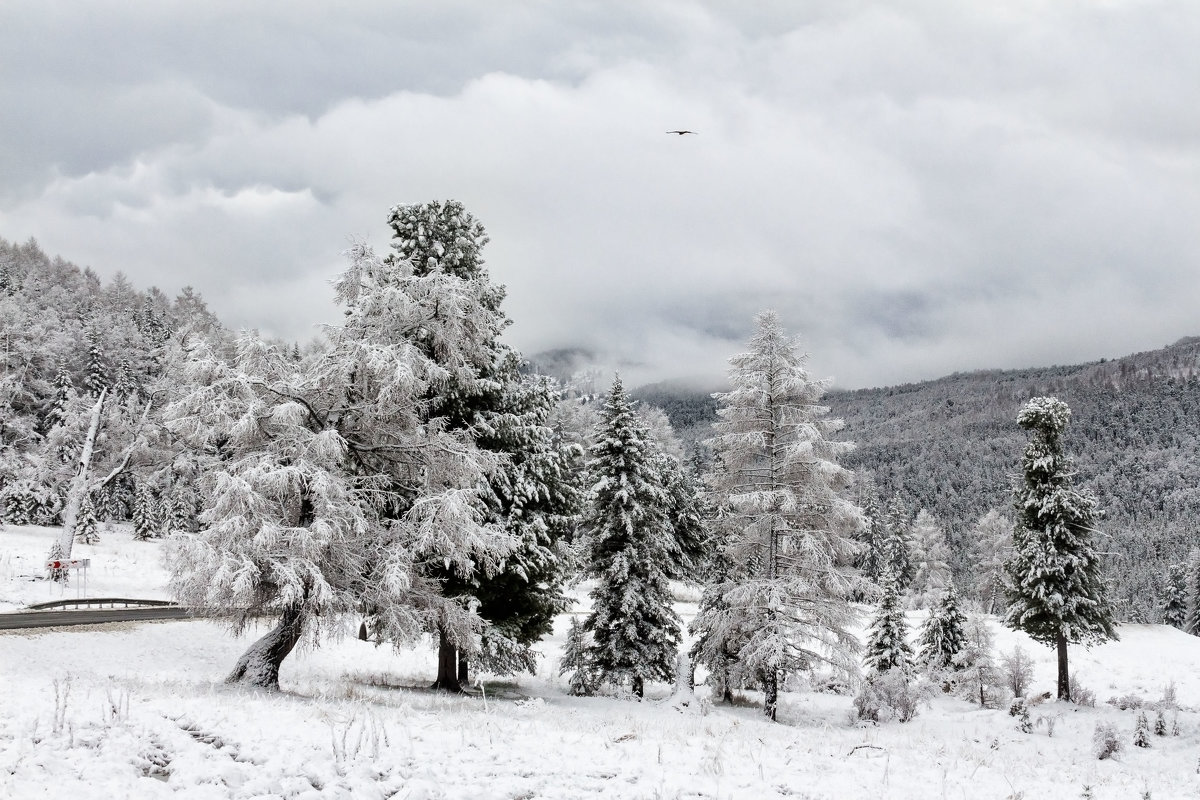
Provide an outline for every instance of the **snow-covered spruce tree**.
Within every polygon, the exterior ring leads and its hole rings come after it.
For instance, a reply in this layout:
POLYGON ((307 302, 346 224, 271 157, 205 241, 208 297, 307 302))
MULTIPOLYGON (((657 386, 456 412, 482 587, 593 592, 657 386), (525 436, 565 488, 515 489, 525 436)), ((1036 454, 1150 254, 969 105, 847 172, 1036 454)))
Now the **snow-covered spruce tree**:
POLYGON ((959 607, 957 594, 952 583, 943 593, 941 600, 936 607, 931 609, 929 616, 923 626, 919 638, 918 662, 930 670, 958 669, 957 656, 968 646, 967 619, 959 607))
POLYGON ((1185 565, 1178 564, 1173 564, 1169 566, 1163 582, 1162 604, 1163 612, 1163 623, 1184 630, 1187 622, 1188 602, 1185 565))
MULTIPOLYGON (((463 639, 447 626, 438 625, 439 655, 435 688, 456 692, 468 678, 468 660, 473 656, 484 668, 501 673, 535 669, 532 645, 550 631, 553 617, 567 606, 563 587, 574 565, 566 540, 582 504, 577 463, 583 454, 553 430, 551 422, 558 396, 547 382, 530 382, 520 375, 518 354, 499 340, 509 321, 500 308, 506 291, 489 280, 482 252, 488 240, 484 227, 456 200, 394 206, 388 215, 394 238, 388 263, 420 277, 439 276, 470 283, 478 289, 481 308, 489 320, 475 328, 472 360, 429 393, 424 415, 443 420, 448 429, 469 435, 480 449, 496 456, 497 467, 489 475, 489 492, 485 493, 485 521, 506 528, 516 545, 499 570, 489 574, 474 570, 464 573, 446 565, 432 566, 432 577, 440 581, 445 596, 459 603, 477 604, 482 630, 463 639)), ((446 356, 419 338, 416 343, 435 364, 446 356)))
POLYGON ((1200 547, 1191 551, 1186 567, 1185 583, 1187 588, 1188 604, 1187 616, 1184 630, 1193 635, 1200 636, 1200 547))
POLYGON ((881 508, 877 492, 872 481, 867 485, 859 485, 859 503, 863 511, 865 522, 859 533, 857 539, 861 546, 861 550, 855 564, 864 578, 872 584, 878 585, 889 562, 886 546, 887 539, 883 508, 881 508))
POLYGON ((910 673, 914 663, 913 652, 907 640, 907 627, 898 583, 893 573, 887 571, 882 579, 882 595, 878 608, 869 628, 864 658, 867 670, 872 675, 880 675, 891 670, 898 670, 906 674, 910 673))
POLYGON ((948 562, 950 555, 942 528, 932 514, 925 509, 920 509, 911 527, 913 578, 910 589, 914 606, 918 608, 933 606, 952 582, 948 562))
POLYGON ((134 498, 132 521, 134 529, 134 538, 141 540, 147 540, 159 537, 161 532, 161 510, 159 500, 151 486, 144 482, 138 484, 134 498))
POLYGON ((966 628, 966 646, 954 657, 954 667, 964 675, 960 686, 964 698, 978 701, 981 707, 986 707, 993 696, 993 688, 999 684, 1000 678, 993 654, 993 636, 988 624, 988 620, 982 615, 969 616, 966 628))
POLYGON ((586 631, 578 619, 572 617, 568 634, 559 663, 558 675, 570 674, 569 690, 572 695, 581 696, 589 696, 595 693, 597 686, 597 680, 593 674, 589 658, 589 649, 590 641, 586 631))
POLYGON ((713 471, 707 476, 717 517, 713 528, 729 569, 724 580, 712 590, 720 595, 696 619, 693 630, 700 636, 696 660, 713 668, 723 668, 730 650, 737 647, 736 671, 764 689, 764 713, 775 719, 780 681, 787 674, 823 663, 856 675, 859 643, 849 629, 857 616, 847 600, 859 583, 851 564, 859 548, 852 538, 864 523, 861 510, 846 498, 853 474, 837 463, 854 445, 829 438, 842 427, 820 403, 826 383, 811 379, 804 366, 806 357, 783 331, 774 311, 759 314, 749 352, 730 358, 732 391, 715 395, 719 406, 711 444, 715 453, 713 471))
POLYGON ((583 626, 592 637, 587 656, 599 681, 628 685, 636 696, 643 697, 645 680, 672 681, 680 631, 680 620, 674 611, 669 579, 682 571, 683 558, 670 515, 670 498, 664 483, 658 449, 638 422, 618 376, 613 383, 590 454, 589 471, 594 481, 582 524, 584 535, 584 575, 597 583, 591 591, 592 609, 583 626))
POLYGON ((105 360, 98 337, 94 331, 89 333, 87 337, 88 347, 88 354, 86 366, 85 387, 90 395, 98 397, 104 389, 110 388, 111 383, 108 367, 105 360))
POLYGON ((892 572, 902 594, 908 590, 915 578, 915 564, 913 560, 911 522, 908 510, 900 495, 896 492, 888 503, 885 515, 886 538, 884 547, 887 557, 887 566, 892 572))
POLYGON ((239 633, 255 615, 276 614, 280 622, 242 656, 228 680, 269 688, 277 687, 280 664, 304 636, 316 637, 342 614, 367 610, 374 635, 397 643, 442 626, 466 640, 483 625, 473 605, 445 597, 431 573, 433 564, 449 565, 462 574, 493 571, 512 549, 510 536, 484 521, 483 494, 497 459, 477 448, 469 435, 426 413, 431 393, 452 379, 469 379, 479 337, 477 327, 494 324, 478 282, 441 274, 416 275, 403 264, 387 264, 362 245, 350 249, 351 266, 336 283, 337 301, 346 308, 343 326, 328 329, 328 342, 298 365, 285 351, 244 333, 231 363, 202 350, 189 362, 189 388, 166 409, 167 424, 199 454, 211 454, 204 468, 202 530, 173 538, 171 589, 183 605, 234 610, 230 625, 239 633))
POLYGON ((75 531, 76 541, 86 544, 94 544, 99 541, 98 528, 98 521, 93 501, 90 492, 81 499, 75 531))
POLYGON ((1027 402, 1018 413, 1017 423, 1033 435, 1022 459, 1023 482, 1016 490, 1017 523, 1013 535, 1013 554, 1006 566, 1009 579, 1006 625, 1057 649, 1058 663, 1057 698, 1070 701, 1068 643, 1092 644, 1118 638, 1092 538, 1096 516, 1094 499, 1073 489, 1072 461, 1063 453, 1062 436, 1071 416, 1067 403, 1052 397, 1036 397, 1027 402))

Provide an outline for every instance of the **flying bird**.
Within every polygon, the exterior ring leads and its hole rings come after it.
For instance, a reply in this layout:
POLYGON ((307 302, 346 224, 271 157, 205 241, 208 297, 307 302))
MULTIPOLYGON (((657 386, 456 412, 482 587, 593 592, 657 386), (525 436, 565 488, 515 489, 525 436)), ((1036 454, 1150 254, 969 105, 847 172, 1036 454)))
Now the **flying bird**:
POLYGON ((675 134, 680 136, 688 134, 697 135, 697 132, 689 130, 673 130, 665 132, 668 134, 675 134))

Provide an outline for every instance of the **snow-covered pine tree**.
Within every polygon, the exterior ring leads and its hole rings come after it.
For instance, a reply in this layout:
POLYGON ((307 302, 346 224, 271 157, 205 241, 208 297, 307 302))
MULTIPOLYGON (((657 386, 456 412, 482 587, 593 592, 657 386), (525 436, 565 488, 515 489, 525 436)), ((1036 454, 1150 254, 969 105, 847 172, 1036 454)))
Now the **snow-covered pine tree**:
POLYGON ((141 540, 147 540, 159 537, 161 532, 161 510, 159 500, 154 490, 149 484, 142 482, 137 485, 134 498, 132 519, 134 530, 134 538, 141 540))
POLYGON ((480 327, 495 324, 479 283, 441 274, 415 275, 405 264, 389 265, 361 244, 350 250, 351 265, 334 287, 345 312, 343 326, 329 329, 327 344, 298 365, 287 352, 246 333, 239 339, 233 363, 199 352, 188 367, 189 388, 166 409, 167 424, 199 454, 215 452, 202 471, 206 499, 201 531, 173 538, 171 590, 184 604, 237 610, 229 622, 236 632, 261 613, 278 615, 278 626, 248 648, 228 680, 277 688, 279 666, 303 636, 316 637, 340 615, 367 611, 374 636, 399 643, 441 626, 468 641, 483 626, 474 604, 445 596, 431 574, 433 564, 447 565, 461 574, 495 571, 512 549, 511 537, 483 520, 484 491, 497 460, 477 448, 468 436, 422 414, 434 390, 450 381, 473 379, 480 327))
POLYGON ((916 608, 928 607, 937 602, 951 582, 950 568, 948 562, 950 555, 943 531, 936 518, 926 509, 921 509, 912 524, 911 529, 913 579, 909 589, 916 608))
POLYGON ((588 658, 590 641, 586 631, 577 618, 572 617, 560 659, 558 672, 560 676, 570 673, 569 692, 574 696, 589 696, 594 694, 597 688, 597 681, 594 675, 588 658))
POLYGON ((931 609, 929 616, 923 626, 919 638, 918 662, 931 670, 958 669, 956 658, 967 646, 968 642, 966 629, 968 619, 959 607, 957 593, 951 583, 944 591, 941 599, 937 606, 931 609))
POLYGON ((897 492, 888 502, 885 517, 886 538, 884 548, 887 558, 887 566, 891 571, 902 594, 909 589, 915 576, 915 564, 913 560, 911 524, 908 510, 902 498, 897 492))
POLYGON ((889 562, 886 546, 887 537, 883 510, 880 505, 877 491, 872 481, 859 483, 858 501, 863 511, 865 522, 861 529, 857 538, 862 547, 859 555, 855 562, 863 577, 872 584, 878 584, 889 562))
POLYGON ((642 697, 646 680, 672 681, 681 623, 674 610, 669 578, 681 571, 683 558, 670 514, 671 499, 664 485, 659 452, 636 418, 619 377, 614 380, 590 454, 589 471, 594 480, 583 522, 585 555, 584 575, 596 581, 591 593, 592 609, 583 626, 593 637, 587 656, 599 680, 619 684, 628 682, 634 695, 642 697))
POLYGON ((1072 460, 1063 453, 1062 436, 1071 416, 1067 403, 1053 397, 1036 397, 1027 402, 1018 413, 1017 423, 1033 435, 1022 458, 1023 484, 1016 489, 1017 524, 1013 535, 1013 554, 1006 566, 1010 580, 1005 624, 1057 649, 1058 663, 1057 697, 1061 700, 1071 700, 1068 661, 1068 643, 1098 643, 1118 637, 1092 537, 1096 515, 1094 499, 1073 489, 1072 460))
POLYGON ((1163 623, 1180 629, 1185 629, 1187 623, 1188 601, 1186 574, 1184 565, 1178 564, 1171 564, 1168 569, 1163 581, 1162 605, 1163 611, 1163 623))
POLYGON ((1200 636, 1200 548, 1195 548, 1190 552, 1189 559, 1186 565, 1186 573, 1185 580, 1187 589, 1188 605, 1187 617, 1184 630, 1193 635, 1200 636))
MULTIPOLYGON (((445 596, 456 602, 478 603, 478 616, 485 621, 481 631, 461 640, 445 627, 438 628, 439 652, 436 687, 455 692, 468 677, 468 657, 477 657, 484 668, 501 673, 535 669, 532 645, 551 630, 553 616, 564 609, 567 601, 563 589, 574 562, 565 540, 573 527, 582 500, 576 464, 583 454, 554 431, 549 422, 558 398, 549 383, 527 381, 520 375, 520 357, 499 339, 509 321, 500 308, 506 290, 489 279, 482 252, 488 240, 484 227, 456 200, 393 206, 388 217, 394 235, 388 263, 420 277, 438 277, 470 283, 478 293, 481 310, 488 320, 473 330, 472 361, 429 394, 425 416, 472 438, 476 446, 497 458, 497 467, 490 475, 484 510, 487 523, 505 527, 517 546, 494 575, 475 570, 462 574, 444 566, 433 566, 433 577, 441 582, 445 596)), ((419 338, 415 342, 437 364, 446 355, 419 338)))
POLYGON ((759 313, 750 352, 731 357, 731 391, 715 395, 719 406, 711 445, 715 451, 713 470, 708 476, 717 517, 713 529, 729 567, 725 580, 713 590, 721 593, 695 621, 694 628, 701 636, 696 661, 720 668, 732 647, 737 647, 737 672, 764 689, 764 714, 775 719, 780 681, 788 674, 823 663, 856 675, 859 643, 849 629, 857 617, 847 599, 860 583, 851 565, 858 549, 853 537, 864 523, 861 510, 846 498, 853 474, 837 462, 854 444, 830 438, 841 428, 841 421, 827 416, 829 409, 820 404, 826 383, 811 379, 804 366, 806 358, 781 327, 775 311, 759 313))
POLYGON ((864 658, 867 670, 872 675, 880 675, 890 670, 897 669, 907 674, 911 669, 914 662, 912 647, 907 640, 907 626, 901 601, 899 585, 894 574, 889 571, 882 578, 882 594, 878 608, 869 628, 864 658))
POLYGON ((56 374, 54 385, 54 393, 43 422, 43 429, 47 431, 63 424, 67 420, 69 407, 74 391, 73 384, 67 370, 60 366, 56 374))
POLYGON ((75 535, 78 542, 86 544, 94 544, 99 541, 97 516, 91 493, 86 493, 81 501, 76 524, 75 535))
POLYGON ((85 387, 92 396, 98 397, 103 390, 109 388, 112 383, 109 376, 109 370, 104 357, 99 340, 94 331, 90 331, 87 336, 88 351, 85 380, 85 387))

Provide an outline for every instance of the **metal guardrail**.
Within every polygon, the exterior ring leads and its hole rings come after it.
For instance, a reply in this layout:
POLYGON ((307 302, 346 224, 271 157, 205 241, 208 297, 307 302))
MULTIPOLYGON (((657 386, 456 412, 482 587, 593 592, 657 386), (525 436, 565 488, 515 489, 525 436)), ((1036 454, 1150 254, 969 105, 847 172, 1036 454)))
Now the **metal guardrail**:
POLYGON ((98 608, 110 607, 115 608, 119 605, 126 608, 135 607, 176 607, 175 601, 144 599, 122 598, 78 598, 76 599, 51 601, 29 605, 25 607, 24 611, 39 611, 57 609, 93 607, 98 608))

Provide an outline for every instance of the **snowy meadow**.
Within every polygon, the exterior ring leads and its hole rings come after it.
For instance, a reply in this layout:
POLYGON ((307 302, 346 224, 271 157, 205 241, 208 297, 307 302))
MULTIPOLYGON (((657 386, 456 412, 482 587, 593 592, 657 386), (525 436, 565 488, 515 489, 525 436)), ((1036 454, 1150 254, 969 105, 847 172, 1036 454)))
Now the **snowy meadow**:
MULTIPOLYGON (((435 643, 398 650, 357 640, 347 631, 285 660, 278 693, 226 686, 223 679, 247 644, 213 621, 130 623, 0 633, 0 797, 376 798, 1037 798, 1185 798, 1200 794, 1200 675, 1200 639, 1161 625, 1122 625, 1120 641, 1072 651, 1073 674, 1097 698, 1095 707, 1048 701, 1030 707, 1032 730, 1025 734, 1006 708, 986 709, 957 698, 936 695, 912 722, 872 724, 853 719, 851 698, 799 681, 785 685, 777 724, 763 718, 760 697, 746 692, 734 706, 711 703, 702 681, 693 698, 679 697, 668 684, 651 683, 642 702, 625 697, 571 697, 556 667, 571 616, 585 612, 586 592, 575 588, 576 607, 556 619, 555 632, 540 645, 536 674, 477 680, 467 697, 428 692, 436 667, 435 643), (1152 722, 1160 705, 1168 730, 1144 748, 1132 746, 1139 701, 1152 722), (1094 731, 1108 724, 1123 747, 1102 761, 1095 756, 1094 731)), ((88 594, 164 597, 167 573, 159 559, 160 543, 134 541, 127 526, 117 526, 94 545, 80 545, 76 555, 93 559, 88 594)), ((40 580, 39 566, 56 529, 9 526, 0 533, 0 606, 6 611, 80 591, 40 580)), ((998 653, 1021 645, 1033 659, 1030 695, 1054 691, 1053 651, 991 621, 998 653)), ((695 603, 681 602, 676 609, 686 622, 695 612, 695 603)), ((909 612, 909 629, 914 632, 925 612, 909 612)))

